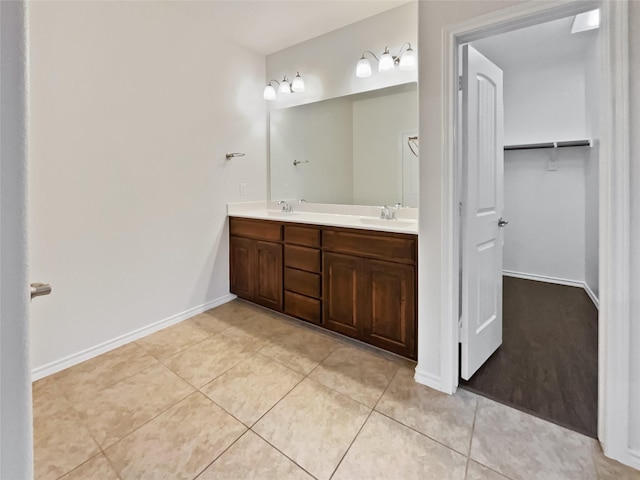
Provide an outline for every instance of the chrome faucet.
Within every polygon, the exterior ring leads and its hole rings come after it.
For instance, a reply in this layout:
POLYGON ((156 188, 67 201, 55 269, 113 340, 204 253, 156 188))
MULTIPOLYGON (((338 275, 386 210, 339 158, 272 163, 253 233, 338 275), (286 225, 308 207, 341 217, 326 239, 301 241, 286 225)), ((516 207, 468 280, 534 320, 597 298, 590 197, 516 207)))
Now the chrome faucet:
POLYGON ((383 205, 385 206, 380 207, 381 212, 380 214, 380 218, 382 219, 391 220, 395 219, 395 210, 391 210, 387 205, 383 205))
POLYGON ((278 202, 278 205, 282 207, 282 211, 287 213, 291 213, 292 212, 292 208, 286 201, 282 200, 278 202))

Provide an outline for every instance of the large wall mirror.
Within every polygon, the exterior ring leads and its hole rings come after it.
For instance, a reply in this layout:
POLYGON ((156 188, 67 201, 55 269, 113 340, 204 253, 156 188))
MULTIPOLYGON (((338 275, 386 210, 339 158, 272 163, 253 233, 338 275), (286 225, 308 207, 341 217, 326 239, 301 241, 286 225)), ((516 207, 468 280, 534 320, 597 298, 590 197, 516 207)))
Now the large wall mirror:
POLYGON ((270 111, 270 182, 271 200, 292 199, 304 199, 308 202, 363 205, 394 205, 398 203, 411 207, 418 207, 418 117, 417 84, 411 83, 304 105, 270 111))

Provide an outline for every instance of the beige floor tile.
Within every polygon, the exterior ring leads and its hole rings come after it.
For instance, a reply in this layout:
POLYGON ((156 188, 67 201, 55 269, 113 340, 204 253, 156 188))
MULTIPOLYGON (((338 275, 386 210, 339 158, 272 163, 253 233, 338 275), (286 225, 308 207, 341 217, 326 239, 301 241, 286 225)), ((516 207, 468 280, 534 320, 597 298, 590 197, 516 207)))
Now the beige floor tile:
POLYGON ((477 396, 460 389, 453 396, 442 393, 416 383, 414 379, 414 371, 406 368, 401 368, 376 406, 376 410, 466 455, 468 454, 471 439, 477 396))
POLYGON ((361 349, 347 346, 339 348, 332 353, 311 373, 309 377, 353 399, 373 408, 387 387, 399 368, 400 364, 361 349))
POLYGON ((281 319, 274 318, 273 316, 263 312, 258 312, 253 315, 246 318, 242 318, 235 322, 227 329, 221 333, 255 351, 260 350, 274 339, 281 336, 291 335, 303 329, 281 319))
POLYGON ((246 427, 229 415, 199 392, 196 392, 160 415, 130 435, 108 448, 105 452, 124 480, 162 479, 171 480, 191 480, 202 471, 218 456, 241 435, 246 431, 246 427))
POLYGON ((240 299, 237 299, 214 308, 207 311, 205 313, 212 316, 221 321, 231 324, 238 322, 238 321, 259 315, 263 315, 268 311, 256 305, 255 305, 240 299))
POLYGON ((202 392, 227 411, 247 425, 251 426, 292 389, 304 377, 279 363, 259 354, 252 357, 234 367, 201 389, 202 392))
POLYGON ((60 480, 119 480, 119 477, 109 462, 103 454, 99 454, 61 478, 60 480))
POLYGON ((136 343, 146 350, 148 353, 161 360, 168 358, 185 349, 208 338, 212 334, 195 323, 187 320, 154 333, 136 341, 136 343))
POLYGON ((342 344, 328 336, 305 329, 301 329, 290 334, 281 336, 276 338, 269 344, 260 350, 260 353, 276 360, 288 367, 305 375, 309 374, 313 369, 338 347, 342 344))
POLYGON ((95 439, 103 448, 121 439, 166 409, 184 398, 193 392, 193 388, 164 366, 158 365, 150 368, 98 393, 92 398, 76 405, 86 422, 95 439))
POLYGON ((606 458, 597 444, 594 448, 594 453, 593 455, 598 475, 598 480, 640 480, 640 471, 624 465, 614 460, 606 458))
POLYGON ((184 323, 190 324, 200 329, 205 331, 211 335, 219 333, 229 327, 229 323, 226 322, 207 312, 204 312, 188 319, 184 323))
POLYGON ((54 379, 67 398, 73 403, 94 395, 99 391, 140 372, 158 363, 156 359, 135 343, 130 343, 55 374, 54 379))
POLYGON ((592 457, 595 441, 587 437, 511 408, 486 399, 480 399, 477 412, 470 456, 475 460, 515 480, 557 479, 570 480, 596 480, 594 461, 592 457))
POLYGON ((230 448, 211 465, 197 480, 314 480, 311 476, 265 441, 249 430, 230 448))
POLYGON ((393 478, 408 480, 464 480, 467 458, 460 454, 374 411, 332 477, 336 480, 385 480, 393 478))
POLYGON ((40 480, 56 479, 80 465, 99 452, 98 447, 76 411, 60 391, 54 381, 51 377, 34 383, 33 389, 34 463, 35 477, 40 480))
POLYGON ((325 480, 329 478, 369 414, 370 409, 355 401, 306 378, 253 427, 254 431, 318 479, 325 480))
POLYGON ((469 460, 467 471, 466 480, 509 480, 508 478, 491 470, 488 468, 472 460, 469 460))
POLYGON ((215 335, 163 361, 165 365, 198 389, 255 353, 240 344, 222 335, 215 335))

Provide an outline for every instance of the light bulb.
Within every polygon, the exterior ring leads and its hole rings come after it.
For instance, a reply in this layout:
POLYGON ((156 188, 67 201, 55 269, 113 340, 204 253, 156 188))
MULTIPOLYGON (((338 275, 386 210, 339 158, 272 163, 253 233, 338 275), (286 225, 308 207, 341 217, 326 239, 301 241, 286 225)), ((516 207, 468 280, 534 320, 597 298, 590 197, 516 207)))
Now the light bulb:
POLYGON ((417 67, 417 56, 414 50, 413 51, 410 46, 402 55, 399 62, 399 70, 415 70, 417 67))
POLYGON ((275 100, 276 98, 276 92, 274 87, 269 84, 265 86, 263 94, 263 98, 266 100, 275 100))
POLYGON ((356 69, 356 76, 362 78, 368 77, 372 75, 372 70, 371 65, 368 59, 367 60, 364 56, 358 61, 356 69))
POLYGON ((279 92, 284 94, 288 94, 291 93, 291 86, 286 76, 285 76, 281 82, 280 83, 279 88, 279 92))
POLYGON ((386 47, 384 52, 379 61, 379 72, 384 72, 389 71, 394 69, 394 59, 390 53, 388 47, 386 47))
POLYGON ((305 90, 305 84, 303 79, 300 75, 298 71, 297 74, 293 81, 291 85, 291 88, 293 92, 304 92, 305 90))

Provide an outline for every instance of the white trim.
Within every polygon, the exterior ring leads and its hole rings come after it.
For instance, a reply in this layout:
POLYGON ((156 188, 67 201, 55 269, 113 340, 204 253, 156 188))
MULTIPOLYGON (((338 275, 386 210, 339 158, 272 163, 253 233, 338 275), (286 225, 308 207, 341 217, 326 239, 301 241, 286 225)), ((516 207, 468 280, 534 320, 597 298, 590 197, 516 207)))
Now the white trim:
POLYGON ((420 371, 416 367, 414 378, 416 382, 431 388, 438 390, 442 390, 441 385, 441 377, 432 374, 427 372, 420 371))
POLYGON ((503 270, 503 275, 505 276, 549 283, 574 287, 585 288, 585 284, 583 281, 567 279, 542 275, 525 273, 506 270, 503 270))
POLYGON ((228 302, 236 298, 236 295, 228 294, 206 303, 205 303, 123 335, 55 361, 32 370, 32 382, 85 361, 158 331, 181 322, 187 319, 228 302))
POLYGON ((599 302, 598 299, 586 282, 581 281, 541 275, 516 272, 507 270, 503 270, 503 275, 509 277, 517 278, 548 283, 568 286, 582 288, 596 307, 598 310, 599 306, 599 302))
POLYGON ((600 305, 599 300, 598 298, 587 283, 586 282, 582 285, 586 293, 594 304, 597 310, 598 309, 599 311, 600 305))
POLYGON ((624 463, 638 470, 640 470, 640 450, 638 450, 628 449, 627 454, 628 460, 623 462, 624 463))
POLYGON ((628 0, 598 2, 573 0, 545 2, 532 1, 494 12, 443 28, 442 41, 443 80, 441 93, 443 130, 442 143, 442 213, 441 332, 440 359, 442 392, 455 391, 458 381, 458 258, 459 244, 457 203, 459 196, 455 183, 458 175, 456 138, 457 74, 457 44, 560 18, 598 7, 602 8, 601 51, 601 93, 600 98, 601 132, 599 256, 600 265, 599 393, 598 434, 607 456, 626 463, 633 457, 628 446, 629 437, 630 309, 630 242, 629 72, 628 0))

